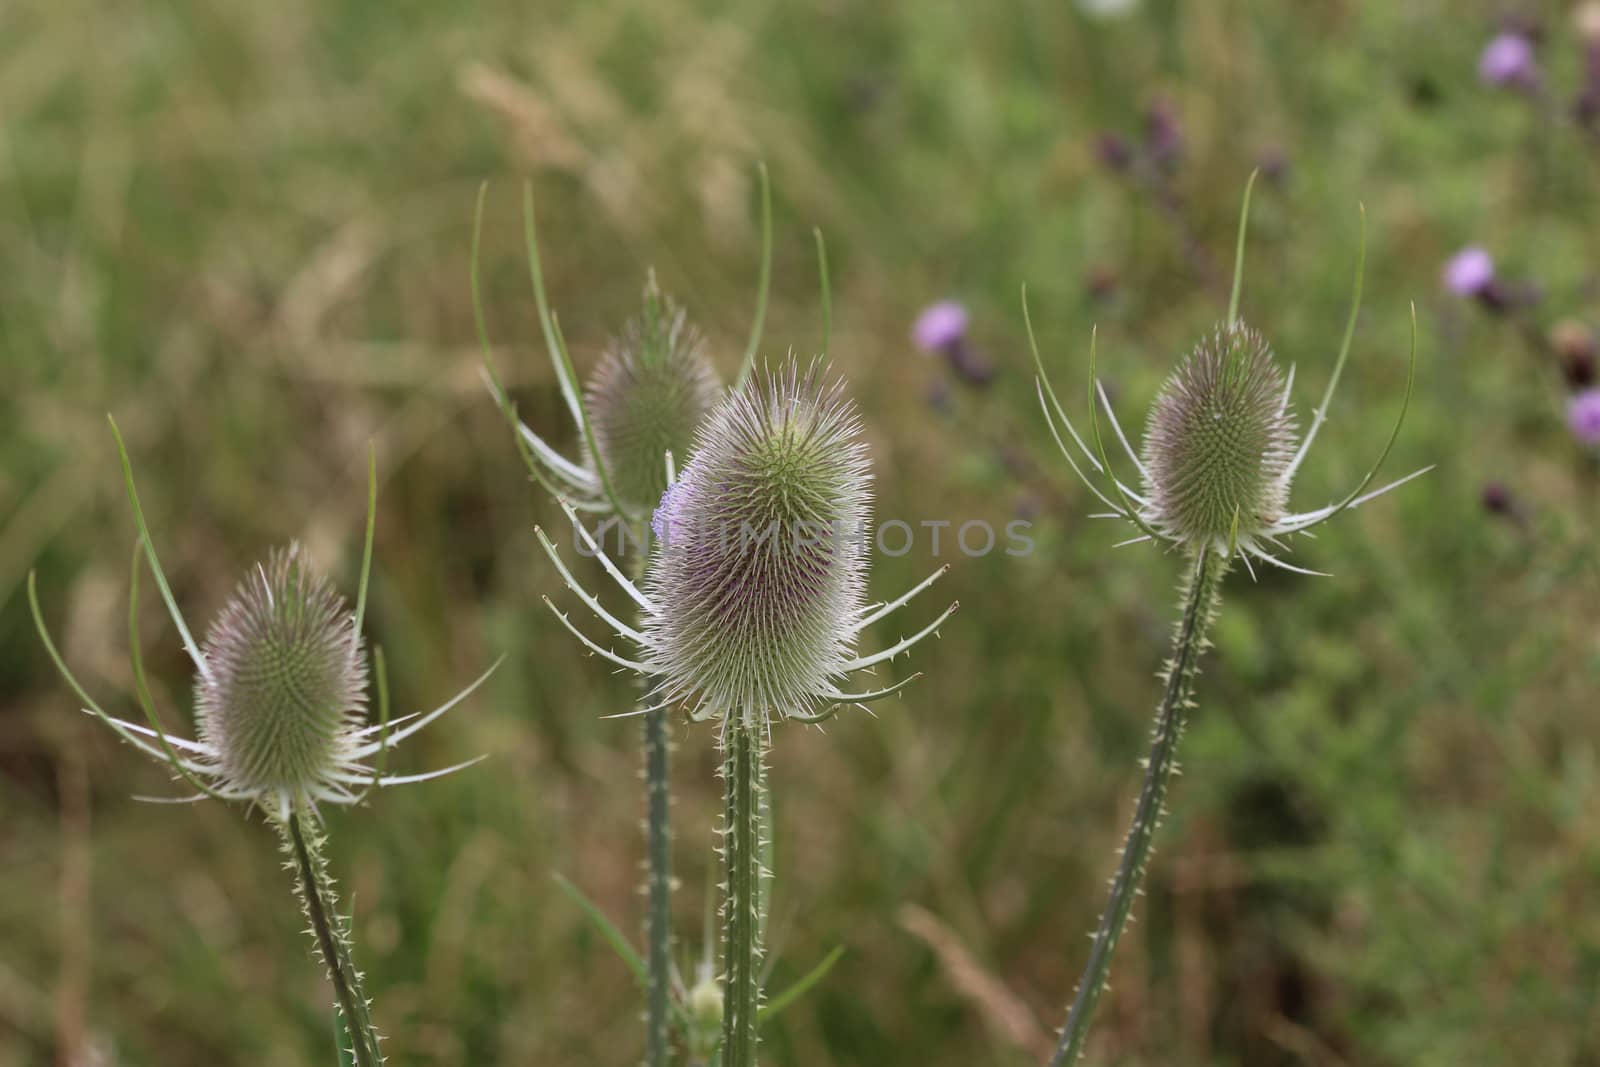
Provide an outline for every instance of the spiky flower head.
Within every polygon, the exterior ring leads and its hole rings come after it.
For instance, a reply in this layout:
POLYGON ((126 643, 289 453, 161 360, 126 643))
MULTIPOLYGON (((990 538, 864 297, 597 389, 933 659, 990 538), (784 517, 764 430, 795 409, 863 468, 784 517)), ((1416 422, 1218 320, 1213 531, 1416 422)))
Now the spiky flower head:
POLYGON ((232 792, 309 797, 353 760, 366 710, 367 663, 362 644, 345 601, 322 576, 314 571, 298 543, 276 550, 239 585, 208 632, 202 651, 209 670, 196 676, 196 707, 198 735, 216 754, 217 773, 232 792))
POLYGON ((838 693, 836 682, 848 671, 864 602, 867 564, 865 532, 870 516, 870 462, 855 406, 844 397, 842 380, 828 381, 820 363, 802 371, 792 358, 775 371, 760 372, 713 413, 698 433, 690 462, 663 502, 656 527, 664 536, 646 581, 650 609, 644 625, 649 673, 658 676, 666 699, 694 701, 699 708, 721 716, 736 713, 761 719, 811 713, 838 693))
MULTIPOLYGON (((1089 366, 1090 433, 1088 440, 1076 429, 1046 376, 1024 297, 1023 310, 1036 367, 1038 399, 1056 443, 1072 468, 1107 509, 1095 517, 1127 520, 1139 533, 1120 544, 1167 543, 1195 554, 1214 552, 1229 561, 1237 557, 1250 569, 1252 558, 1291 571, 1316 574, 1288 563, 1268 549, 1287 551, 1286 537, 1307 531, 1432 469, 1427 466, 1376 490, 1367 491, 1398 436, 1412 392, 1416 362, 1416 315, 1412 308, 1410 357, 1399 415, 1378 460, 1354 490, 1333 504, 1294 514, 1287 508, 1291 484, 1325 419, 1350 350, 1360 308, 1365 247, 1363 235, 1349 314, 1329 382, 1302 438, 1298 437, 1290 405, 1294 373, 1281 374, 1266 340, 1238 318, 1252 175, 1241 210, 1232 289, 1226 321, 1183 360, 1162 387, 1150 412, 1142 449, 1136 454, 1095 374, 1095 342, 1091 335, 1089 366), (1117 476, 1100 429, 1098 410, 1103 410, 1128 461, 1140 472, 1139 489, 1117 476), (1066 444, 1070 437, 1086 467, 1066 444)), ((1485 265, 1468 263, 1466 274, 1485 265)))
POLYGON ((239 585, 200 646, 175 601, 145 522, 126 449, 113 419, 112 426, 123 468, 124 482, 138 533, 130 576, 130 656, 136 692, 148 726, 112 717, 96 702, 67 666, 45 626, 32 574, 27 589, 36 628, 52 661, 86 708, 132 747, 170 766, 197 793, 183 800, 215 799, 253 803, 286 825, 295 812, 315 810, 316 803, 359 804, 373 788, 418 782, 454 772, 477 761, 413 775, 385 775, 383 764, 388 752, 456 706, 484 682, 498 663, 450 700, 425 715, 409 715, 406 726, 391 731, 381 648, 376 653, 380 722, 362 726, 366 705, 367 664, 361 636, 376 514, 376 463, 369 455, 367 532, 354 611, 312 567, 298 543, 274 552, 239 585), (161 726, 142 667, 138 597, 141 556, 153 574, 170 617, 195 668, 197 740, 169 735, 161 726), (375 768, 361 762, 376 756, 375 768))
POLYGON ((1239 532, 1266 528, 1283 516, 1289 492, 1287 473, 1296 442, 1293 417, 1284 401, 1285 384, 1266 340, 1256 331, 1239 322, 1231 327, 1219 325, 1211 336, 1202 340, 1167 379, 1151 407, 1143 447, 1146 521, 1173 541, 1227 545, 1239 532))
MULTIPOLYGON (((685 311, 659 289, 652 272, 645 286, 642 309, 611 343, 585 388, 585 403, 593 425, 595 443, 620 501, 632 512, 648 513, 667 486, 664 457, 669 451, 682 458, 692 446, 695 430, 721 397, 721 382, 706 353, 702 334, 686 321, 685 311)), ((587 457, 589 469, 595 468, 593 455, 587 457)))

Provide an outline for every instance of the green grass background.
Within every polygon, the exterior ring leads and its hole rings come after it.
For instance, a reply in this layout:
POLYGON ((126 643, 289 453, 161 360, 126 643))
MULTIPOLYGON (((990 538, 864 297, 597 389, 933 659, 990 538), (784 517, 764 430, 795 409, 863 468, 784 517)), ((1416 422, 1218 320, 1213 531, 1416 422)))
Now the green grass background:
MULTIPOLYGON (((1094 23, 1063 2, 594 0, 591 4, 7 0, 0 21, 0 1064, 303 1064, 330 1060, 329 999, 267 827, 217 804, 152 808, 129 799, 175 787, 76 708, 33 636, 22 591, 30 567, 67 658, 111 708, 131 709, 124 612, 132 533, 104 413, 119 417, 179 600, 202 627, 249 564, 292 537, 354 591, 369 439, 383 477, 369 631, 387 650, 398 711, 433 706, 504 652, 508 663, 476 698, 410 744, 393 766, 407 773, 490 752, 477 769, 329 815, 333 857, 394 1064, 630 1064, 642 1051, 641 1001, 626 970, 551 880, 565 873, 633 933, 640 916, 637 725, 618 719, 633 690, 557 628, 537 598, 571 601, 531 534, 561 516, 528 482, 478 375, 467 280, 473 195, 490 180, 484 265, 491 326, 527 419, 576 449, 539 340, 520 250, 519 181, 537 183, 551 293, 582 368, 635 305, 647 267, 692 308, 725 374, 737 365, 754 299, 756 159, 773 173, 777 237, 768 353, 817 348, 821 321, 809 228, 826 233, 834 270, 834 357, 868 420, 882 518, 1033 520, 1034 554, 954 561, 942 587, 964 610, 906 665, 928 673, 900 699, 817 730, 776 730, 771 772, 778 818, 774 988, 845 945, 839 966, 765 1034, 764 1063, 940 1066, 1036 1063, 1071 994, 1133 801, 1181 561, 1120 539, 1054 451, 1036 407, 1017 294, 1023 281, 1063 401, 1080 414, 1089 329, 1098 323, 1100 366, 1132 425, 1177 357, 1221 315, 1238 200, 1250 169, 1279 152, 1290 170, 1258 188, 1242 311, 1298 369, 1303 417, 1332 369, 1366 207, 1369 295, 1341 395, 1295 490, 1298 504, 1319 507, 1354 483, 1381 448, 1404 384, 1409 301, 1420 320, 1417 393, 1388 473, 1437 462, 1436 472, 1299 543, 1295 560, 1336 576, 1232 575, 1147 894, 1119 956, 1090 1055, 1104 1064, 1600 1064, 1600 742, 1596 463, 1565 432, 1563 384, 1535 331, 1600 313, 1599 147, 1562 117, 1582 70, 1567 4, 1544 3, 1545 102, 1480 86, 1474 68, 1501 7, 1491 2, 1149 3, 1128 19, 1094 23), (1186 144, 1172 207, 1096 162, 1100 131, 1138 132, 1157 99, 1180 116, 1186 144), (965 390, 907 340, 918 307, 945 295, 963 299, 999 376, 987 391, 965 390), (1544 293, 1525 330, 1439 292, 1440 266, 1469 240, 1544 293), (1479 493, 1491 479, 1511 486, 1522 521, 1486 514, 1479 493)), ((718 799, 711 728, 674 729, 682 952, 697 954, 718 799)), ((188 724, 189 673, 175 633, 146 598, 146 654, 168 722, 188 724)), ((934 567, 925 542, 907 558, 877 560, 871 590, 892 597, 934 567)), ((932 616, 934 601, 910 609, 888 641, 932 616)))

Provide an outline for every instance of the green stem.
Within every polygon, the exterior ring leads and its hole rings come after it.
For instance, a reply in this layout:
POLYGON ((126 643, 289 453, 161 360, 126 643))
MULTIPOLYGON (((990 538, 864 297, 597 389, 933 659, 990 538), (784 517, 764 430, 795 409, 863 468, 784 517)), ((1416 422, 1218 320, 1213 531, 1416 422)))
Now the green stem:
POLYGON ((1174 634, 1172 655, 1166 667, 1164 694, 1154 722, 1145 779, 1106 906, 1093 940, 1092 950, 1050 1067, 1069 1067, 1080 1058, 1097 1003, 1106 986, 1111 959, 1128 920, 1151 854, 1155 832, 1164 812, 1164 799, 1176 762, 1176 750, 1192 700, 1193 685, 1202 653, 1207 646, 1206 632, 1214 616, 1228 561, 1207 547, 1197 556, 1185 591, 1182 615, 1174 634))
POLYGON ((756 1062, 757 1018, 760 996, 758 966, 761 953, 761 798, 763 770, 762 725, 752 717, 736 716, 725 725, 722 741, 724 756, 723 774, 726 793, 723 834, 726 875, 724 914, 724 964, 726 987, 723 1022, 722 1067, 754 1067, 756 1062))
POLYGON ((671 928, 670 906, 671 876, 670 796, 669 791, 669 742, 665 709, 657 708, 646 712, 643 723, 644 769, 646 791, 647 911, 645 930, 647 947, 647 1064, 651 1067, 665 1067, 668 1061, 671 928))
MULTIPOLYGON (((646 804, 646 914, 645 925, 647 1000, 647 1067, 665 1067, 669 1062, 672 960, 671 898, 672 882, 670 808, 670 744, 666 709, 658 708, 646 712, 642 723, 646 804)), ((631 568, 633 581, 641 581, 647 557, 640 551, 631 568)), ((639 538, 641 543, 646 532, 641 528, 639 538)), ((640 698, 649 705, 648 694, 640 698)))
POLYGON ((378 1067, 382 1062, 377 1033, 372 1023, 360 973, 353 963, 347 933, 338 919, 332 884, 317 836, 308 837, 302 830, 299 813, 294 811, 283 828, 286 851, 292 853, 302 902, 320 953, 334 987, 338 1006, 352 1041, 354 1059, 358 1067, 378 1067))

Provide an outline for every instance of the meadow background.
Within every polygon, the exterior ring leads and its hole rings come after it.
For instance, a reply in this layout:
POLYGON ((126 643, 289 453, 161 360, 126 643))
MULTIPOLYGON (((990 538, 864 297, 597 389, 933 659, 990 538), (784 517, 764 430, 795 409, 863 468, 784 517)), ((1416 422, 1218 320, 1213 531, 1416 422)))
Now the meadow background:
MULTIPOLYGON (((130 710, 125 597, 132 535, 105 413, 118 416, 178 599, 202 626, 249 564, 293 537, 354 591, 369 439, 382 476, 369 632, 387 649, 397 712, 434 706, 503 652, 509 660, 478 697, 402 750, 394 769, 415 771, 490 752, 479 768, 330 814, 331 847, 394 1064, 634 1064, 642 1050, 641 1001, 628 973, 552 879, 567 875, 632 933, 639 923, 638 725, 614 719, 634 690, 560 631, 537 598, 572 604, 531 533, 562 521, 527 478, 479 375, 467 281, 473 196, 489 180, 484 266, 490 325, 527 420, 576 449, 539 338, 520 245, 519 183, 536 182, 550 289, 582 371, 636 303, 648 267, 688 306, 730 375, 749 329, 758 245, 754 162, 772 171, 777 242, 767 351, 814 351, 822 333, 810 228, 826 233, 833 266, 834 358, 869 422, 881 517, 1034 522, 1031 556, 945 557, 962 612, 906 666, 928 672, 904 697, 818 730, 779 729, 772 760, 778 824, 773 987, 846 948, 828 979, 768 1028, 764 1063, 948 1067, 1038 1063, 1078 976, 1136 790, 1180 561, 1121 540, 1056 454, 1036 406, 1017 293, 1025 280, 1047 360, 1069 410, 1081 413, 1089 328, 1098 323, 1100 367, 1132 425, 1177 357, 1221 316, 1239 195, 1261 166, 1242 311, 1298 369, 1303 417, 1332 369, 1366 205, 1368 297, 1341 395, 1295 490, 1306 508, 1342 494, 1380 451, 1404 385, 1409 301, 1420 318, 1417 395, 1387 473, 1438 463, 1436 472, 1300 542, 1294 561, 1336 576, 1232 575, 1141 916, 1124 942, 1090 1053, 1106 1065, 1600 1064, 1600 589, 1595 546, 1600 466, 1565 426, 1566 387, 1546 330, 1600 319, 1600 141, 1570 117, 1585 61, 1568 3, 1517 5, 1542 31, 1538 93, 1485 86, 1476 68, 1508 5, 1459 1, 1146 4, 1100 20, 1067 3, 594 1, 587 4, 6 0, 0 24, 0 1065, 328 1063, 330 1001, 267 826, 221 806, 147 807, 130 795, 174 792, 165 775, 82 713, 41 653, 22 593, 30 567, 68 659, 111 709, 130 710), (941 297, 965 301, 993 383, 975 388, 909 341, 918 309, 941 297), (1467 243, 1485 245, 1528 306, 1505 315, 1443 291, 1440 270, 1467 243)), ((675 729, 680 939, 697 955, 719 797, 710 727, 675 729)), ((148 596, 145 651, 168 722, 188 724, 189 676, 178 640, 148 596)), ((925 540, 908 557, 877 559, 872 591, 893 596, 934 567, 925 540)))

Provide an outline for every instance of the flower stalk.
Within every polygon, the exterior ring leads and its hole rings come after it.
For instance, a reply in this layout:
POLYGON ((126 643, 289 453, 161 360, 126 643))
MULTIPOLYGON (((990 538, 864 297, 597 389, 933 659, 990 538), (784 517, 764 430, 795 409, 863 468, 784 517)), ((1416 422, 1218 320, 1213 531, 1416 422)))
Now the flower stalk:
POLYGON ((644 774, 646 793, 646 885, 647 906, 645 926, 648 974, 647 1005, 647 1064, 651 1067, 663 1067, 668 1062, 671 956, 672 935, 670 905, 672 872, 671 851, 669 761, 670 750, 665 708, 649 708, 643 717, 644 774))
POLYGON ((300 812, 296 811, 279 824, 284 850, 293 858, 287 866, 296 871, 296 887, 304 911, 311 925, 310 930, 335 990, 337 1006, 352 1046, 350 1050, 358 1067, 378 1067, 383 1061, 360 971, 355 967, 347 931, 338 916, 333 886, 321 848, 322 840, 315 832, 309 836, 303 828, 300 812))
POLYGON ((1090 956, 1050 1067, 1064 1067, 1078 1062, 1096 1005, 1107 984, 1111 960, 1129 918, 1153 850, 1154 835, 1165 812, 1164 801, 1171 778, 1177 768, 1176 752, 1189 711, 1194 707, 1193 692, 1200 657, 1209 645, 1206 636, 1219 602, 1221 584, 1228 567, 1228 558, 1206 548, 1197 553, 1183 593, 1182 613, 1174 633, 1172 652, 1164 671, 1164 692, 1152 726, 1152 743, 1143 784, 1105 910, 1095 934, 1090 956))
POLYGON ((726 987, 723 1018, 722 1067, 755 1067, 760 996, 759 964, 761 959, 763 852, 764 737, 761 722, 751 715, 733 717, 724 728, 722 738, 725 797, 723 849, 726 872, 724 913, 724 967, 726 987))

